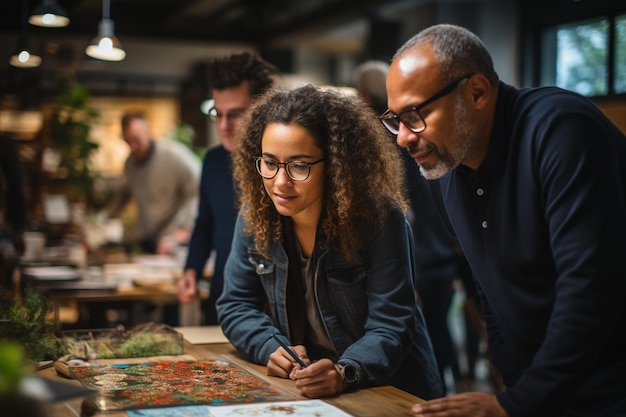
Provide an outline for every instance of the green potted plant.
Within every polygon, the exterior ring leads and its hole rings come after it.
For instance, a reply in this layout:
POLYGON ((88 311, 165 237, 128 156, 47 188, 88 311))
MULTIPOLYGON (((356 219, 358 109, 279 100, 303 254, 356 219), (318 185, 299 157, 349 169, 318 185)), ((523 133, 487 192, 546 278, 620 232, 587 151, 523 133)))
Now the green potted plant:
POLYGON ((96 175, 91 166, 90 161, 92 155, 99 147, 98 143, 91 141, 90 134, 92 125, 99 117, 99 113, 94 109, 88 106, 89 93, 85 86, 67 79, 60 82, 59 92, 57 96, 58 105, 53 112, 51 118, 51 140, 52 148, 58 152, 59 157, 58 176, 67 180, 74 189, 73 200, 85 203, 89 208, 93 198, 93 183, 96 175))
POLYGON ((21 348, 26 359, 34 364, 45 361, 55 360, 64 354, 64 346, 61 335, 61 326, 59 320, 49 319, 53 307, 41 293, 28 291, 21 303, 13 301, 4 307, 0 314, 1 319, 0 328, 0 341, 6 341, 18 344, 21 348))

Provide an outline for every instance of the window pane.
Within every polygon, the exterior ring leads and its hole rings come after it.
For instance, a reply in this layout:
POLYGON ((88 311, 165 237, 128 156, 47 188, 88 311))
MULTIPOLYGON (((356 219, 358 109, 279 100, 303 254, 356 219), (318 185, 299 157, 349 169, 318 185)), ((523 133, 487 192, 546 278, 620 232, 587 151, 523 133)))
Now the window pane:
POLYGON ((626 15, 623 15, 616 18, 615 23, 616 27, 615 50, 615 67, 614 71, 615 77, 615 83, 614 88, 616 94, 626 93, 626 15))
POLYGON ((564 25, 557 27, 556 85, 563 88, 577 92, 586 96, 606 95, 608 91, 607 80, 607 60, 608 32, 609 24, 607 19, 564 25))

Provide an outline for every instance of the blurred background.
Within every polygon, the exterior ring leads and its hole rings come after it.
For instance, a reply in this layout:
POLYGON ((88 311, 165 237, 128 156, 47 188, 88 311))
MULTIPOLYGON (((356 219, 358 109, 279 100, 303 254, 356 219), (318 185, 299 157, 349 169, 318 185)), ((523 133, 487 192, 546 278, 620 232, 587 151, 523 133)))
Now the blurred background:
POLYGON ((494 58, 496 69, 503 80, 517 86, 558 85, 589 95, 625 131, 626 53, 626 2, 614 0, 263 0, 8 0, 0 4, 0 131, 20 139, 20 154, 27 169, 27 208, 31 221, 40 221, 45 213, 40 196, 63 188, 64 172, 56 172, 54 153, 45 151, 53 140, 49 121, 59 104, 59 79, 67 79, 86 90, 82 106, 96 110, 99 116, 89 122, 89 138, 100 146, 88 157, 101 194, 88 204, 105 204, 107 190, 119 175, 128 150, 120 138, 119 116, 128 109, 142 109, 148 116, 156 138, 185 135, 195 148, 204 149, 218 142, 209 120, 200 110, 209 93, 205 75, 206 63, 210 58, 244 50, 254 50, 279 67, 286 83, 310 82, 351 87, 353 69, 365 59, 389 60, 396 49, 413 34, 430 24, 453 23, 468 27, 483 39, 494 58), (102 32, 104 19, 126 54, 120 62, 91 58, 84 50, 102 32), (27 22, 32 13, 45 6, 60 7, 70 22, 64 27, 40 27, 27 22), (36 66, 27 68, 10 65, 11 56, 24 47, 41 60, 36 66))

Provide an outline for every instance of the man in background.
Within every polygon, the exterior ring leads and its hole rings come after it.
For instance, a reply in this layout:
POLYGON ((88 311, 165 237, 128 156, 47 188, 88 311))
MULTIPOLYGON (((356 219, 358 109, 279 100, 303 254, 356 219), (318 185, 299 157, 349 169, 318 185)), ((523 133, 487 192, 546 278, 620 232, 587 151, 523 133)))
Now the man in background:
POLYGON ((147 119, 142 113, 127 113, 121 119, 122 136, 130 149, 130 154, 125 163, 123 183, 109 217, 116 217, 132 197, 135 201, 138 213, 138 243, 144 253, 156 253, 159 243, 164 237, 179 234, 183 236, 180 240, 185 243, 192 228, 197 206, 197 195, 200 172, 200 161, 186 146, 172 140, 157 141, 152 138, 147 119))
POLYGON ((231 159, 230 153, 236 145, 234 138, 240 124, 242 115, 256 97, 273 86, 273 76, 280 74, 277 68, 265 61, 256 54, 245 52, 213 60, 208 68, 208 79, 214 102, 209 114, 215 125, 221 144, 208 152, 204 157, 199 195, 198 215, 193 230, 183 277, 178 281, 178 298, 181 303, 189 303, 197 297, 198 293, 197 281, 203 277, 206 263, 212 251, 216 252, 208 299, 202 301, 204 316, 203 324, 218 325, 215 303, 222 291, 223 283, 223 271, 230 249, 237 214, 236 197, 233 185, 231 159))

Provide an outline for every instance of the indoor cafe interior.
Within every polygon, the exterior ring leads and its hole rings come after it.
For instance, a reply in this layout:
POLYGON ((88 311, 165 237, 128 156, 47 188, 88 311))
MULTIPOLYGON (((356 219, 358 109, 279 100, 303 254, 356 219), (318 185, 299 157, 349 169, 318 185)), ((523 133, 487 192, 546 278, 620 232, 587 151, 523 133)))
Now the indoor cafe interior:
MULTIPOLYGON (((207 259, 197 302, 179 304, 176 283, 182 276, 188 252, 188 238, 173 239, 156 251, 146 251, 138 241, 139 211, 132 200, 114 217, 107 215, 124 181, 124 168, 130 149, 123 139, 120 121, 124 113, 139 112, 146 117, 154 141, 180 141, 201 162, 204 153, 220 144, 214 121, 209 115, 212 101, 206 70, 212 59, 247 51, 256 52, 281 72, 276 84, 287 87, 311 84, 340 88, 356 95, 355 68, 367 61, 389 62, 397 49, 414 34, 428 26, 444 22, 464 26, 479 35, 491 53, 497 73, 503 81, 519 88, 554 85, 588 96, 622 131, 626 133, 626 3, 618 0, 60 0, 10 0, 0 6, 0 135, 8 137, 17 150, 23 190, 24 246, 19 254, 2 228, 7 219, 0 220, 0 274, 2 286, 0 320, 7 320, 9 306, 27 306, 31 294, 39 295, 47 307, 45 318, 66 333, 89 329, 138 328, 147 324, 192 331, 203 324, 201 301, 209 295, 215 254, 207 259), (106 52, 96 50, 103 37, 113 46, 106 52)), ((474 389, 492 392, 501 384, 490 364, 477 306, 472 304, 462 279, 453 281, 454 295, 446 316, 458 360, 456 369, 446 369, 445 382, 449 393, 464 389, 457 374, 472 369, 474 389), (469 338, 475 338, 475 347, 469 348, 469 338)), ((377 400, 375 396, 356 406, 339 401, 334 404, 357 415, 374 415, 365 410, 377 400)), ((0 215, 5 216, 9 202, 0 174, 0 215)), ((192 334, 183 331, 186 354, 196 352, 192 334)), ((232 353, 218 329, 219 354, 232 353)), ((60 405, 53 415, 63 415, 71 405, 60 405)), ((402 407, 393 415, 402 415, 410 408, 402 407)))

